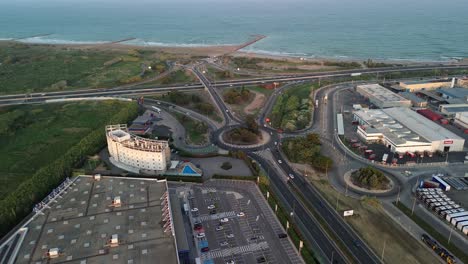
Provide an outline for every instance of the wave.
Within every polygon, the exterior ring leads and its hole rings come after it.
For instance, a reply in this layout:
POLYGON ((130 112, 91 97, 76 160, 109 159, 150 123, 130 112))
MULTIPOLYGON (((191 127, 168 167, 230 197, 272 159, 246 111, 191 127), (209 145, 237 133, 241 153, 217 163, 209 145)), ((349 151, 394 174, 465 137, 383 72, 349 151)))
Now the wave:
POLYGON ((240 44, 224 43, 215 43, 211 44, 203 43, 170 43, 160 42, 150 41, 146 41, 142 39, 136 39, 129 41, 121 43, 124 44, 132 44, 140 46, 144 46, 175 47, 203 47, 224 46, 233 46, 238 45, 240 44))
POLYGON ((72 40, 58 39, 39 37, 30 37, 32 38, 27 38, 19 40, 19 42, 27 43, 40 44, 100 44, 107 43, 107 41, 82 41, 72 40))
POLYGON ((261 54, 277 56, 288 57, 301 57, 314 58, 315 56, 307 54, 308 53, 292 52, 287 52, 273 51, 258 49, 242 49, 239 51, 245 52, 261 54))

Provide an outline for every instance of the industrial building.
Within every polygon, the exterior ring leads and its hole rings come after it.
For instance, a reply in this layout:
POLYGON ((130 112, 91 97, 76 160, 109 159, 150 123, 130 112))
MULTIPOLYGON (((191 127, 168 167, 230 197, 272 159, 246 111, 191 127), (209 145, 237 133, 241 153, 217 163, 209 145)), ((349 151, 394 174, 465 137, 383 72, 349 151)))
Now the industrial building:
POLYGON ((364 85, 356 85, 356 91, 360 94, 368 99, 371 103, 380 108, 399 107, 411 107, 411 101, 405 98, 398 94, 397 94, 378 84, 368 84, 364 85))
POLYGON ((180 263, 177 254, 177 247, 170 198, 168 194, 167 182, 163 180, 99 176, 79 176, 72 179, 68 179, 42 201, 35 206, 33 212, 29 218, 22 222, 22 226, 10 235, 0 247, 0 252, 9 252, 1 256, 0 263, 107 263, 180 263))
POLYGON ((128 132, 127 126, 123 124, 115 125, 106 126, 106 134, 111 163, 118 167, 127 171, 139 174, 147 174, 158 175, 163 174, 166 172, 168 164, 170 164, 170 150, 168 141, 162 140, 155 140, 143 138, 132 134, 128 132))
POLYGON ((422 108, 427 107, 427 100, 424 99, 415 95, 414 93, 408 92, 403 92, 398 94, 411 101, 412 106, 414 107, 418 107, 422 108))
POLYGON ((449 117, 453 117, 454 116, 458 113, 464 112, 468 112, 468 104, 441 104, 443 105, 439 105, 439 112, 449 117))
POLYGON ((454 120, 454 124, 464 129, 468 129, 468 112, 459 112, 461 113, 456 113, 455 116, 454 120))
POLYGON ((444 87, 450 87, 452 84, 454 80, 452 79, 447 79, 445 80, 440 80, 420 81, 411 81, 401 82, 400 81, 399 86, 409 92, 416 92, 422 90, 433 90, 438 89, 444 87))
POLYGON ((443 98, 449 103, 467 103, 468 101, 468 88, 450 88, 448 89, 440 89, 436 91, 437 94, 443 98))
POLYGON ((408 108, 402 107, 397 107, 378 110, 379 109, 354 111, 354 120, 360 122, 356 132, 360 138, 367 142, 381 142, 393 152, 403 153, 410 152, 463 151, 464 139, 458 136, 445 128, 426 118, 423 118, 417 113, 408 108))

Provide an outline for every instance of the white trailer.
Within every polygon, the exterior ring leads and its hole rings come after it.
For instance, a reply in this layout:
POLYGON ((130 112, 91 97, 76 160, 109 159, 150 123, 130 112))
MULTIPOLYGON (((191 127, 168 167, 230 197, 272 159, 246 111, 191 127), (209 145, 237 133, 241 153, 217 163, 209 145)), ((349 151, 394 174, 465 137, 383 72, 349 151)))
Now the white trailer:
POLYGON ((449 222, 451 222, 452 219, 457 217, 462 216, 468 215, 468 212, 464 211, 460 211, 460 212, 449 214, 446 216, 446 220, 449 222))
POLYGON ((458 224, 458 223, 466 221, 468 221, 468 213, 467 215, 454 218, 452 218, 451 223, 452 225, 457 226, 458 224))
POLYGON ((153 106, 152 105, 152 109, 158 113, 158 114, 161 113, 161 109, 157 107, 153 106))
POLYGON ((468 220, 464 221, 457 223, 456 227, 458 228, 456 229, 462 230, 464 230, 462 229, 466 226, 468 226, 468 220))
POLYGON ((466 227, 463 227, 462 232, 466 235, 468 235, 468 226, 464 226, 466 227))

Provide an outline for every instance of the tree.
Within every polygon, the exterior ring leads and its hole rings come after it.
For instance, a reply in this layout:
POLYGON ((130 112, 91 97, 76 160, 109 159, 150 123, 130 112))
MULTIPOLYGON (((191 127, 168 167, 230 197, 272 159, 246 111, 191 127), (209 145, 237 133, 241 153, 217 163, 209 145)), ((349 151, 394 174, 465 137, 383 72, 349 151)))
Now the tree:
POLYGON ((299 98, 296 96, 293 96, 289 97, 286 103, 285 110, 288 112, 292 112, 290 111, 296 110, 298 109, 300 105, 299 98))
POLYGON ((246 121, 247 129, 248 129, 254 133, 257 134, 259 133, 259 128, 254 116, 252 115, 247 115, 246 117, 246 121))

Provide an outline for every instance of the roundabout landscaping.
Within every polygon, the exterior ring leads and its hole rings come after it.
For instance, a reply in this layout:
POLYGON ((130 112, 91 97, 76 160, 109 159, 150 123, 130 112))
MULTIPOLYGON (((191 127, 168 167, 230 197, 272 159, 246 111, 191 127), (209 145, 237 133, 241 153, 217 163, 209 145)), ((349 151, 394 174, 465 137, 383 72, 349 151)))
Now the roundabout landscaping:
POLYGON ((351 170, 345 173, 344 178, 347 185, 351 188, 357 191, 370 194, 379 194, 386 193, 392 191, 395 186, 393 180, 382 172, 374 168, 370 167, 365 167, 355 170, 351 170))

